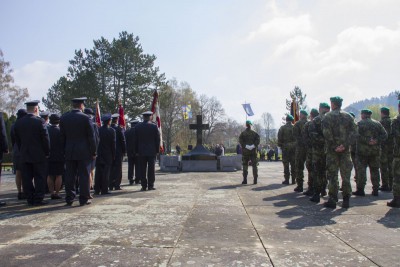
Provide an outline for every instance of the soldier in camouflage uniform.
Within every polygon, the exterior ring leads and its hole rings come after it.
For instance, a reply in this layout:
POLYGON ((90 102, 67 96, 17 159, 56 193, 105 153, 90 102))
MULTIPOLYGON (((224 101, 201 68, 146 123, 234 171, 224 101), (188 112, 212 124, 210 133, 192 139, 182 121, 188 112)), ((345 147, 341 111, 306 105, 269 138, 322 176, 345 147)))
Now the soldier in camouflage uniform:
POLYGON ((322 126, 322 122, 324 118, 326 113, 330 112, 330 106, 326 103, 320 103, 319 108, 319 115, 315 117, 309 127, 309 135, 311 140, 312 146, 312 158, 313 168, 315 172, 314 177, 314 195, 309 200, 318 203, 320 202, 320 196, 325 196, 326 194, 327 179, 326 174, 326 163, 325 144, 325 140, 323 135, 322 126))
POLYGON ((295 182, 295 154, 296 144, 295 139, 293 133, 293 123, 294 119, 292 115, 287 115, 286 120, 286 124, 280 127, 278 134, 278 145, 282 150, 282 160, 284 167, 284 180, 281 184, 289 184, 290 174, 292 177, 292 184, 296 183, 295 182), (289 164, 290 166, 290 172, 289 169, 289 164))
POLYGON ((361 110, 361 120, 357 124, 357 148, 356 153, 358 174, 357 181, 357 190, 352 195, 365 196, 364 189, 367 181, 366 172, 366 168, 369 167, 371 180, 373 187, 372 196, 378 196, 379 185, 380 175, 379 177, 380 154, 381 143, 387 139, 387 134, 384 128, 378 121, 371 119, 372 111, 367 109, 361 110))
POLYGON ((380 122, 385 129, 388 135, 387 141, 382 142, 381 147, 380 169, 382 185, 380 189, 382 191, 391 191, 393 183, 392 163, 393 161, 393 138, 391 134, 391 125, 392 121, 390 118, 390 111, 388 107, 383 107, 380 109, 381 113, 381 118, 380 122))
POLYGON ((316 172, 315 171, 312 164, 312 156, 313 148, 311 140, 310 131, 310 127, 313 122, 313 119, 319 115, 319 113, 317 109, 312 109, 310 113, 310 119, 304 126, 303 135, 303 139, 305 143, 307 149, 306 162, 306 167, 308 171, 308 179, 307 183, 308 185, 308 189, 302 194, 309 196, 315 195, 314 194, 314 180, 316 172))
MULTIPOLYGON (((354 181, 357 182, 358 172, 357 166, 356 153, 356 138, 354 138, 350 146, 350 150, 351 160, 353 164, 354 170, 354 181)), ((356 115, 352 112, 349 112, 349 113, 353 118, 355 120, 356 115)), ((339 189, 342 191, 342 188, 339 189)))
MULTIPOLYGON (((393 199, 389 202, 386 204, 391 207, 400 208, 400 114, 394 119, 393 120, 391 126, 391 132, 394 142, 393 159, 393 163, 392 167, 393 171, 393 199)), ((398 108, 399 114, 400 112, 400 102, 399 100, 398 108)))
POLYGON ((305 143, 303 138, 304 126, 307 122, 307 118, 308 114, 305 110, 300 110, 300 119, 294 124, 293 133, 296 140, 295 164, 295 174, 297 186, 294 190, 296 192, 303 192, 304 172, 304 165, 306 161, 307 153, 307 147, 305 143))
POLYGON ((354 120, 350 114, 341 110, 342 103, 343 99, 340 97, 330 97, 332 111, 326 114, 322 122, 323 129, 323 133, 325 140, 326 157, 327 177, 329 184, 329 200, 323 204, 328 208, 336 208, 336 203, 338 200, 338 190, 339 188, 338 173, 339 169, 342 179, 343 199, 342 208, 349 208, 349 201, 351 194, 351 188, 350 179, 352 167, 349 148, 350 148, 351 140, 354 138, 356 126, 354 120))
POLYGON ((260 136, 256 132, 251 129, 252 122, 248 120, 246 122, 246 130, 241 133, 239 137, 239 142, 242 147, 242 153, 243 175, 243 179, 242 184, 247 184, 247 180, 248 170, 249 161, 251 161, 254 181, 252 182, 257 185, 258 172, 258 168, 257 149, 260 142, 260 136))

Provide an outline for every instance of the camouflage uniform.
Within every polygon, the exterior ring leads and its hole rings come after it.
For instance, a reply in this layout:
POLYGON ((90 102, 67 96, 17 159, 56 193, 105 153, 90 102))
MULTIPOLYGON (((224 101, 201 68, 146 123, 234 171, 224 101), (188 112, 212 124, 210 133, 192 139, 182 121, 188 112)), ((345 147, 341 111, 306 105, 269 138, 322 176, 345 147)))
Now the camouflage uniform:
POLYGON ((393 148, 394 144, 393 141, 393 137, 391 133, 391 125, 392 121, 389 116, 385 116, 387 117, 382 118, 380 122, 385 129, 388 135, 388 137, 386 141, 382 142, 381 147, 380 169, 381 175, 382 187, 388 187, 389 189, 392 188, 393 184, 392 161, 393 163, 393 148))
POLYGON ((307 121, 306 117, 305 119, 301 119, 295 123, 293 130, 293 134, 296 140, 295 164, 295 175, 298 188, 302 189, 303 188, 304 176, 304 165, 306 161, 307 157, 307 146, 306 146, 304 138, 303 139, 304 126, 307 122, 307 121))
POLYGON ((292 183, 296 182, 295 181, 295 157, 296 146, 295 139, 293 133, 293 129, 294 127, 291 121, 287 121, 285 125, 281 126, 278 132, 278 145, 282 150, 282 160, 284 167, 284 177, 286 182, 288 182, 291 174, 292 176, 292 183), (289 163, 290 165, 290 172, 289 169, 289 163))
POLYGON ((255 180, 255 183, 258 176, 258 169, 257 148, 260 143, 260 136, 254 131, 250 129, 252 128, 246 128, 246 130, 241 133, 239 137, 239 142, 242 147, 242 155, 243 173, 243 177, 247 182, 248 169, 249 161, 251 161, 252 165, 253 176, 255 180), (256 147, 251 150, 248 150, 245 145, 253 145, 256 147))
POLYGON ((379 188, 380 174, 379 176, 380 155, 380 151, 381 143, 387 139, 387 134, 383 126, 377 121, 370 118, 365 118, 358 122, 357 127, 357 148, 356 153, 358 174, 357 181, 357 190, 364 191, 367 179, 366 174, 366 168, 369 167, 370 171, 371 180, 373 187, 373 191, 377 193, 379 188), (378 143, 374 145, 370 145, 369 143, 371 139, 375 139, 378 143))
POLYGON ((303 139, 305 143, 307 151, 306 160, 306 167, 308 171, 308 179, 307 183, 308 187, 308 191, 314 191, 314 181, 315 173, 313 169, 312 160, 312 151, 313 151, 311 139, 309 133, 310 126, 312 123, 312 121, 308 121, 304 126, 303 137, 303 139))
POLYGON ((353 117, 349 114, 337 108, 326 114, 322 122, 323 129, 323 133, 325 140, 326 158, 327 178, 329 182, 329 193, 330 201, 335 200, 337 201, 339 183, 338 178, 338 171, 340 170, 342 181, 343 198, 349 198, 352 192, 351 188, 350 179, 352 167, 349 148, 352 140, 354 137, 356 126, 353 117), (336 152, 335 149, 341 145, 346 149, 342 152, 336 152))
POLYGON ((326 170, 326 157, 325 150, 324 145, 325 147, 325 141, 322 130, 322 121, 325 115, 321 114, 314 118, 309 127, 309 135, 311 140, 312 148, 312 160, 314 175, 313 185, 315 193, 320 193, 325 191, 327 185, 326 170))
POLYGON ((400 198, 400 114, 399 114, 396 119, 393 120, 391 126, 391 132, 394 139, 393 161, 393 166, 392 164, 393 172, 393 194, 395 198, 400 198))

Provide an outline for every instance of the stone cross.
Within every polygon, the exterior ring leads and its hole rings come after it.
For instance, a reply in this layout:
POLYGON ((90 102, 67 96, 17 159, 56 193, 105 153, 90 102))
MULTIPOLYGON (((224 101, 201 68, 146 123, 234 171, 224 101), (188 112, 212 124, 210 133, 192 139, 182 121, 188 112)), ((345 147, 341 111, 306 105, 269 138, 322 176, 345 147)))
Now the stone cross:
POLYGON ((209 124, 203 124, 202 121, 202 115, 197 115, 196 118, 196 124, 190 124, 189 127, 190 129, 195 130, 196 130, 197 139, 197 143, 196 146, 201 145, 202 145, 202 131, 204 130, 208 130, 209 128, 209 124))

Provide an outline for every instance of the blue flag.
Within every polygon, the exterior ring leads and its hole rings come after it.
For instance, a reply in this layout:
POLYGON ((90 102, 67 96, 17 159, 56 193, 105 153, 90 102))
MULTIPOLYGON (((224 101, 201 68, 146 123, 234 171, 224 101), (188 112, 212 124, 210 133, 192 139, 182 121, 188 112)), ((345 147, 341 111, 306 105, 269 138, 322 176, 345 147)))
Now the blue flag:
POLYGON ((248 116, 253 116, 254 114, 250 105, 250 103, 246 103, 248 104, 242 104, 243 107, 245 111, 248 116))

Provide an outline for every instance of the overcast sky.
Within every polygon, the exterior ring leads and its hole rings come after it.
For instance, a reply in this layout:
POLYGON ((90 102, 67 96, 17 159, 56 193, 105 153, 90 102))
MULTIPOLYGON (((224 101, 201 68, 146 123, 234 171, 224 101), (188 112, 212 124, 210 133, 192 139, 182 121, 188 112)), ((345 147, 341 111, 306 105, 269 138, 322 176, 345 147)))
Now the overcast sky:
POLYGON ((217 0, 188 1, 184 0, 129 0, 125 1, 77 0, 60 1, 44 0, 0 0, 0 48, 14 69, 15 84, 28 88, 32 99, 41 99, 60 76, 67 74, 68 61, 73 57, 75 49, 93 48, 93 39, 98 39, 102 36, 109 39, 116 38, 122 30, 138 36, 145 52, 157 56, 156 64, 167 77, 188 82, 197 93, 217 97, 221 102, 228 116, 239 121, 245 120, 245 114, 241 106, 245 101, 252 104, 255 115, 252 119, 260 119, 263 112, 271 112, 278 127, 285 112, 285 99, 289 97, 289 91, 297 85, 307 94, 307 105, 314 108, 322 101, 328 101, 330 96, 339 95, 343 97, 345 106, 357 100, 384 95, 400 88, 400 0, 270 0, 217 0))

